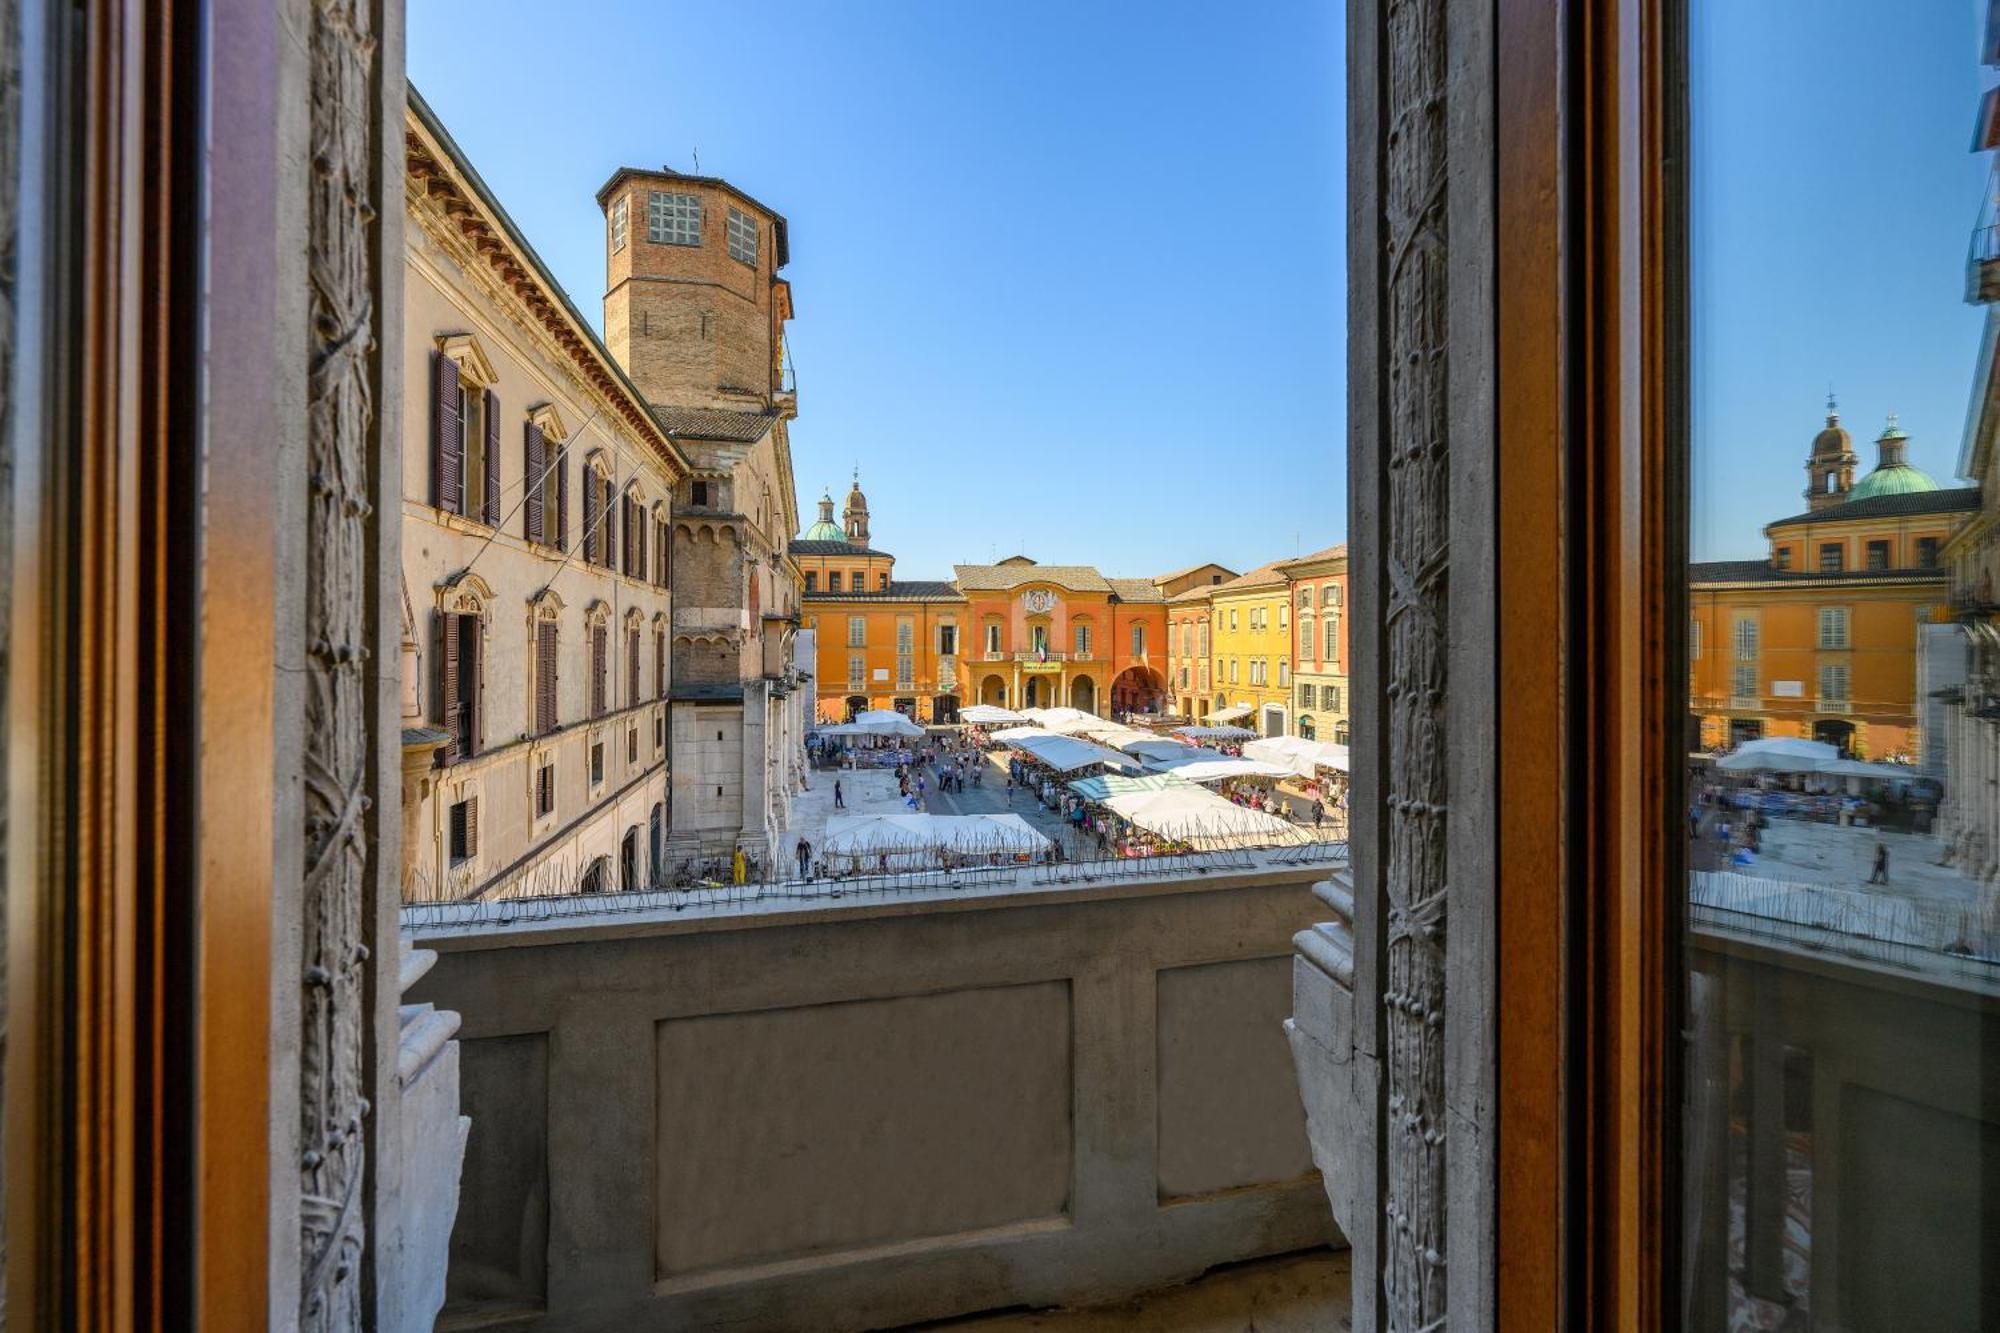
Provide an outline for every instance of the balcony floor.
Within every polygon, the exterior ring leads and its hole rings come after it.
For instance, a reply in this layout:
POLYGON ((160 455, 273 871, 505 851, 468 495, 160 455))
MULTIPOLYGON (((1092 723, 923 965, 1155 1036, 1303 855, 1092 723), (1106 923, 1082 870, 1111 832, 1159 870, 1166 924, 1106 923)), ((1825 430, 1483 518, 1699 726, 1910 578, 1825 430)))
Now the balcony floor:
POLYGON ((1321 1250, 1228 1266, 1180 1287, 1155 1291, 1112 1305, 1071 1310, 1011 1311, 921 1325, 921 1329, 973 1333, 1329 1333, 1351 1329, 1349 1252, 1321 1250))

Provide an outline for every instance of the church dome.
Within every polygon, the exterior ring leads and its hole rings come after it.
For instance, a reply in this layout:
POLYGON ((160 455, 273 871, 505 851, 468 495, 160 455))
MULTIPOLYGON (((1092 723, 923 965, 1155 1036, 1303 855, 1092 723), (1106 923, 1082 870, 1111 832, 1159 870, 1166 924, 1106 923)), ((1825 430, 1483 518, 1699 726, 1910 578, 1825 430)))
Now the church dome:
POLYGON ((1881 459, 1876 468, 1854 486, 1846 498, 1851 501, 1880 496, 1932 492, 1940 489, 1939 483, 1928 473, 1908 463, 1904 457, 1907 435, 1898 427, 1892 413, 1888 424, 1877 442, 1881 452, 1881 459))
POLYGON ((823 493, 819 506, 819 518, 803 533, 803 540, 817 541, 847 542, 847 534, 833 519, 833 502, 829 493, 823 493))

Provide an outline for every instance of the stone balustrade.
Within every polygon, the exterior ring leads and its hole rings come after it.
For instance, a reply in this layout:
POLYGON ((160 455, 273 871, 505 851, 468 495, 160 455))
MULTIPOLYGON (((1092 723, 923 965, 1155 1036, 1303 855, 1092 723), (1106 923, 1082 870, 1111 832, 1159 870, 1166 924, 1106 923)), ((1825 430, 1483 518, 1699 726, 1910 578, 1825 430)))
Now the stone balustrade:
POLYGON ((464 1105, 472 1120, 445 1326, 476 1329, 539 1315, 538 1327, 605 1330, 644 1327, 864 1330, 1007 1307, 1087 1303, 1178 1283, 1219 1265, 1338 1241, 1311 1154, 1282 1025, 1290 1009, 1291 938, 1314 918, 1310 865, 1261 865, 1206 874, 843 896, 734 912, 697 909, 419 927, 440 959, 419 994, 462 1013, 464 1105))

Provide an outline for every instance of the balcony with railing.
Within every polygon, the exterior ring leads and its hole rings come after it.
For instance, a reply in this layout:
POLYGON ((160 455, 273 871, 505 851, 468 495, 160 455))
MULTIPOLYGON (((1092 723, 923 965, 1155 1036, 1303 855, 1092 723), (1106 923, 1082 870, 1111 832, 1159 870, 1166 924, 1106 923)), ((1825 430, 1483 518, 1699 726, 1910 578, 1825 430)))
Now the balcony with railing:
POLYGON ((1068 653, 1052 651, 1027 650, 1014 652, 1011 659, 1016 662, 1063 662, 1068 660, 1068 653))
POLYGON ((2000 301, 2000 171, 1990 176, 1986 194, 1976 218, 1970 241, 1966 265, 1965 300, 1970 303, 1985 304, 2000 301))

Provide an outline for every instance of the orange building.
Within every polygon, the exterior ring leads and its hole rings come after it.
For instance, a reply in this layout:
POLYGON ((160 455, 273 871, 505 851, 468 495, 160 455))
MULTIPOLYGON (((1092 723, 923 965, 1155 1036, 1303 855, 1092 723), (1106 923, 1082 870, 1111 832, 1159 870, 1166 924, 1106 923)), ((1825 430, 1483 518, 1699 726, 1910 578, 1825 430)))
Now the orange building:
POLYGON ((1836 744, 1858 758, 1914 758, 1917 744, 1917 644, 1921 625, 1946 618, 1947 576, 1939 552, 1979 505, 1977 487, 1945 488, 1906 460, 1907 439, 1892 420, 1877 441, 1881 461, 1867 477, 1853 481, 1853 449, 1830 401, 1826 427, 1815 439, 1808 461, 1807 511, 1767 525, 1768 555, 1760 560, 1710 562, 1692 565, 1690 612, 1691 729, 1705 749, 1765 736, 1806 737, 1836 744))
MULTIPOLYGON (((1108 578, 1089 565, 1041 565, 1022 555, 991 565, 958 565, 951 581, 896 580, 893 555, 871 546, 867 502, 856 480, 836 524, 831 495, 821 498, 819 518, 789 548, 802 580, 804 622, 816 632, 818 716, 833 721, 872 708, 896 709, 924 722, 951 722, 962 704, 976 701, 1014 707, 1068 705, 1099 715, 1168 709, 1166 597, 1157 579, 1108 578)), ((1192 580, 1211 567, 1181 572, 1192 580)))

